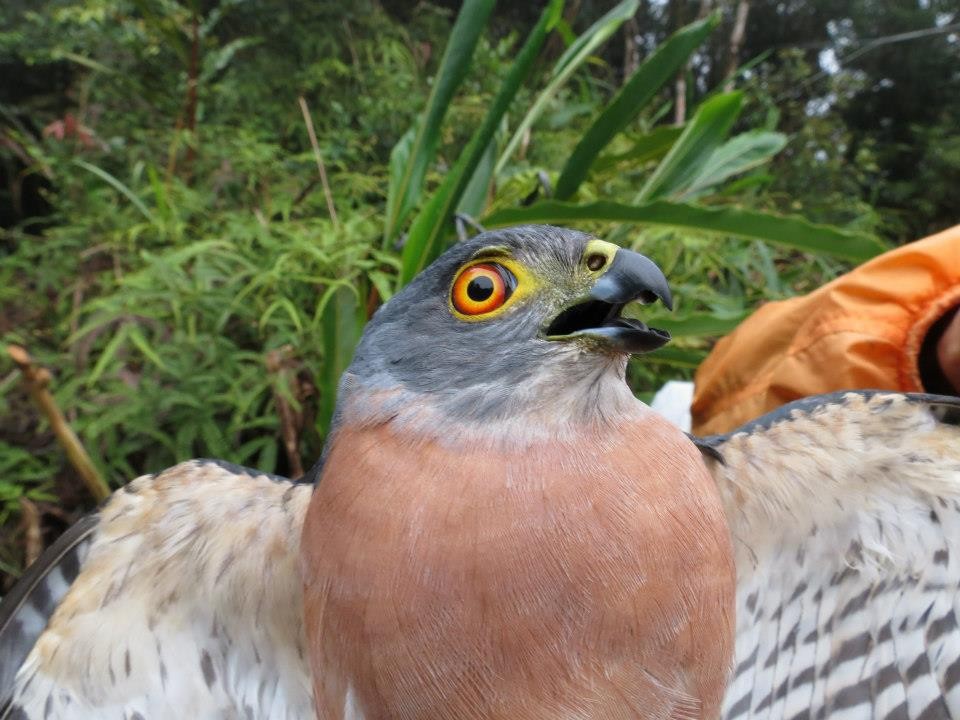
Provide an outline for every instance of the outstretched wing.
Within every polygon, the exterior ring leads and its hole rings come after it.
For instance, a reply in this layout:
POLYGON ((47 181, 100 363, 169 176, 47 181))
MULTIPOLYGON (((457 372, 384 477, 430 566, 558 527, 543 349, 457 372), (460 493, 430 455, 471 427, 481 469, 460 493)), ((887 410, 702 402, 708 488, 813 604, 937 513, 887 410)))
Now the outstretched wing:
POLYGON ((722 491, 735 546, 738 580, 736 662, 724 705, 723 718, 794 720, 818 718, 934 719, 960 717, 960 630, 956 621, 960 580, 960 399, 868 391, 841 393, 798 401, 729 435, 700 441, 719 452, 723 460, 709 459, 722 491))
POLYGON ((4 718, 136 718, 185 717, 302 718, 312 714, 311 682, 304 649, 301 591, 297 560, 301 528, 311 487, 224 463, 200 460, 183 463, 159 474, 138 478, 112 496, 105 506, 41 559, 0 607, 0 705, 9 702, 4 718))

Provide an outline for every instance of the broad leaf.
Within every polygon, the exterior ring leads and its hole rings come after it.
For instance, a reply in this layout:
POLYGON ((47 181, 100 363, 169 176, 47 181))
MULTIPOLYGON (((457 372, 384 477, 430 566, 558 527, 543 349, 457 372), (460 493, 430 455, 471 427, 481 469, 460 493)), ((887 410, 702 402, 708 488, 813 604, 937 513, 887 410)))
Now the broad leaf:
POLYGON ((683 199, 693 199, 707 193, 720 184, 733 176, 754 168, 767 162, 785 147, 787 140, 786 136, 780 133, 759 130, 741 134, 731 139, 716 150, 693 180, 678 196, 683 199))
POLYGON ((673 195, 683 189, 699 175, 723 141, 740 112, 742 101, 742 95, 739 91, 715 96, 701 104, 679 138, 665 158, 658 166, 634 201, 642 203, 673 195))
POLYGON ((342 284, 329 288, 322 312, 323 361, 320 370, 319 388, 320 394, 317 423, 319 432, 324 435, 329 431, 332 420, 340 377, 350 363, 355 348, 360 337, 365 319, 356 289, 348 284, 342 284))
POLYGON ((628 205, 605 201, 584 204, 544 201, 528 207, 501 209, 484 218, 483 224, 489 228, 531 223, 560 224, 582 221, 624 222, 673 227, 691 231, 724 234, 756 239, 808 252, 825 253, 841 258, 861 262, 885 251, 885 245, 874 236, 842 230, 831 226, 815 224, 798 217, 781 216, 733 207, 711 208, 661 201, 640 205, 628 205))
POLYGON ((488 194, 491 184, 498 149, 497 134, 490 141, 478 164, 457 205, 456 212, 472 217, 479 217, 485 208, 488 194))
POLYGON ((683 131, 683 127, 661 126, 648 133, 643 134, 635 138, 630 149, 619 153, 603 155, 597 159, 592 168, 596 172, 601 172, 628 162, 634 167, 640 166, 647 162, 660 159, 667 153, 683 131))
POLYGON ((649 325, 666 330, 675 338, 692 337, 713 337, 725 335, 734 329, 748 316, 749 311, 727 316, 720 316, 708 313, 695 313, 677 317, 669 315, 643 313, 642 319, 649 325))

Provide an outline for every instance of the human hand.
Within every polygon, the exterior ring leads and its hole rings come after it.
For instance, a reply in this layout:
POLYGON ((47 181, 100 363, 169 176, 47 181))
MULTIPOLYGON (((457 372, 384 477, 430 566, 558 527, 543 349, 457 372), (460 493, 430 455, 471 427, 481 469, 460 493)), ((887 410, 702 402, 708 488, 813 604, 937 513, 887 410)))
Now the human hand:
POLYGON ((952 386, 955 393, 960 394, 960 309, 954 313, 952 319, 944 330, 937 343, 937 359, 944 376, 952 386))

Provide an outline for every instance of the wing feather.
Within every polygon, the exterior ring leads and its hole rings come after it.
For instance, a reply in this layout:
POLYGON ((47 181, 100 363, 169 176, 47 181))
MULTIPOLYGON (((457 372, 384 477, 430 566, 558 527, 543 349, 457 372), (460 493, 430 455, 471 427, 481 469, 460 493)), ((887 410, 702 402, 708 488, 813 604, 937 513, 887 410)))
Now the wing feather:
POLYGON ((738 577, 736 662, 724 704, 723 718, 777 719, 960 718, 960 633, 957 601, 960 584, 960 398, 859 391, 808 399, 788 406, 729 435, 702 439, 699 444, 720 454, 723 460, 708 459, 720 486, 734 539, 738 577))
POLYGON ((82 518, 58 538, 25 573, 0 605, 0 709, 6 708, 10 700, 15 675, 46 626, 48 620, 78 574, 88 551, 98 524, 98 517, 94 514, 82 518))
POLYGON ((217 461, 189 461, 158 474, 139 478, 111 497, 92 526, 77 532, 90 544, 79 574, 56 604, 43 631, 17 669, 8 716, 27 719, 192 717, 299 718, 312 713, 311 682, 305 656, 297 554, 302 523, 311 487, 217 461))

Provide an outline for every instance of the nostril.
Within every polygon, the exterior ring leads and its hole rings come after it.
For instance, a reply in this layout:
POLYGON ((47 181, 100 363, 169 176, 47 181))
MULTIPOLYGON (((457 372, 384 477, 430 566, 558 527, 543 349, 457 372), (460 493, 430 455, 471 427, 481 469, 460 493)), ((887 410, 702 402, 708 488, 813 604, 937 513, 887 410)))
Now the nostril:
POLYGON ((592 271, 596 271, 602 268, 606 264, 607 260, 606 256, 598 253, 589 255, 586 261, 587 267, 592 271))

